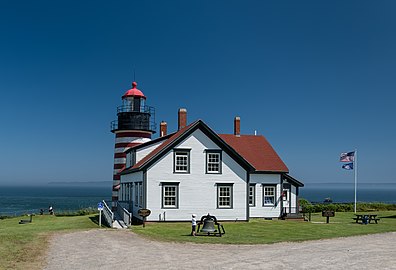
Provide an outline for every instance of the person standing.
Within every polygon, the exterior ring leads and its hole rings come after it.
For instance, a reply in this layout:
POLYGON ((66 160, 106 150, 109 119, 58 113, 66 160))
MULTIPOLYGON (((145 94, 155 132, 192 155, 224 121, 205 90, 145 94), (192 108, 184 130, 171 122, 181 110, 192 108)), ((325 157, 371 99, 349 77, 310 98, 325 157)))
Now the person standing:
POLYGON ((197 224, 196 219, 196 215, 194 214, 192 214, 192 229, 191 234, 192 236, 196 236, 196 226, 197 224))

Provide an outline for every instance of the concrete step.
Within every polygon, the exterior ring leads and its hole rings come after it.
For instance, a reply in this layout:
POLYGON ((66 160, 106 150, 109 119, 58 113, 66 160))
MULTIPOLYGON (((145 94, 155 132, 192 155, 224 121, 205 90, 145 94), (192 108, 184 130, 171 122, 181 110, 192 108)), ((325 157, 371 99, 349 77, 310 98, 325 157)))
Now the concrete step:
POLYGON ((127 229, 127 227, 125 223, 121 220, 114 220, 113 225, 112 227, 118 229, 127 229))
POLYGON ((122 229, 126 229, 128 227, 120 216, 119 216, 117 212, 114 212, 114 220, 112 228, 113 226, 113 228, 122 229))

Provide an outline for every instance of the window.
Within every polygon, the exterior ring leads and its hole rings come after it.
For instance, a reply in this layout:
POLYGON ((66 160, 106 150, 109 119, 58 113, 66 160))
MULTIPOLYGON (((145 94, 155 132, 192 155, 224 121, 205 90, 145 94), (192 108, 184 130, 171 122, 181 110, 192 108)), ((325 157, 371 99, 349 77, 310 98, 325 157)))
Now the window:
POLYGON ((135 150, 131 150, 131 151, 127 153, 126 158, 126 167, 128 168, 134 166, 136 162, 136 152, 135 150))
POLYGON ((276 200, 276 186, 263 186, 263 205, 266 206, 275 206, 276 200))
POLYGON ((288 190, 286 189, 284 189, 282 193, 282 199, 283 201, 287 201, 288 199, 288 190))
POLYGON ((221 155, 221 151, 208 150, 206 153, 206 173, 221 173, 221 159, 222 161, 221 155))
POLYGON ((189 162, 190 151, 188 150, 175 150, 174 155, 174 172, 177 173, 189 173, 190 161, 189 162))
POLYGON ((135 197, 134 195, 134 200, 136 207, 138 204, 138 185, 136 182, 134 186, 135 187, 134 192, 135 197))
POLYGON ((218 184, 217 187, 217 207, 220 208, 232 208, 232 205, 233 189, 231 184, 218 184))
POLYGON ((249 187, 249 206, 255 206, 255 188, 256 184, 251 184, 249 187))
POLYGON ((142 207, 143 203, 143 186, 141 182, 139 184, 139 206, 142 207))
POLYGON ((162 183, 162 208, 178 208, 178 183, 162 183))
POLYGON ((135 185, 134 193, 135 203, 136 206, 142 206, 143 200, 143 189, 142 182, 136 182, 135 185))

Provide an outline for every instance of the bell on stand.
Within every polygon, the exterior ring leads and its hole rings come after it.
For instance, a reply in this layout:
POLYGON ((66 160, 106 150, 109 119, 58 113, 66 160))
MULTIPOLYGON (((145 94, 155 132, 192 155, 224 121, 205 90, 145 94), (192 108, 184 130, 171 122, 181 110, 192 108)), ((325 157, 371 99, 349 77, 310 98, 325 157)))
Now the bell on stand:
POLYGON ((204 220, 203 229, 202 227, 201 232, 204 232, 209 234, 215 232, 216 232, 215 225, 215 223, 213 219, 209 218, 208 218, 204 220))
POLYGON ((204 233, 208 235, 212 235, 216 236, 217 235, 221 237, 225 232, 223 225, 217 222, 217 220, 215 216, 212 216, 209 214, 205 216, 202 216, 200 221, 198 224, 198 228, 197 232, 200 233, 204 233), (201 230, 200 231, 200 226, 203 225, 201 230), (217 230, 215 226, 217 226, 218 229, 217 230))

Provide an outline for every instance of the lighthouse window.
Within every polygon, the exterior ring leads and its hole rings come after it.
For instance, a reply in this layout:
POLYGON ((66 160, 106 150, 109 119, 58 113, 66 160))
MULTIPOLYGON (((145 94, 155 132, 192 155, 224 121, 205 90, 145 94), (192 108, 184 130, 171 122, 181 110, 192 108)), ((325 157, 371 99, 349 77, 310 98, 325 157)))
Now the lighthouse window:
POLYGON ((134 98, 133 105, 133 111, 140 111, 140 98, 134 98))
POLYGON ((188 150, 175 150, 174 155, 174 172, 177 173, 189 173, 190 162, 189 158, 190 154, 190 151, 188 150))
POLYGON ((221 173, 221 151, 213 150, 208 150, 206 153, 206 172, 209 173, 221 173))

